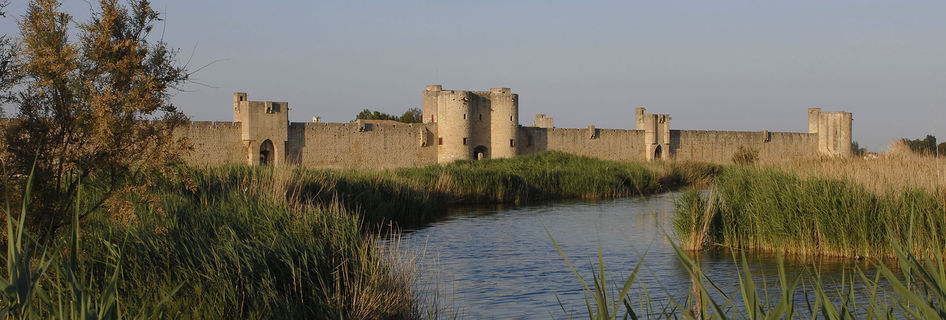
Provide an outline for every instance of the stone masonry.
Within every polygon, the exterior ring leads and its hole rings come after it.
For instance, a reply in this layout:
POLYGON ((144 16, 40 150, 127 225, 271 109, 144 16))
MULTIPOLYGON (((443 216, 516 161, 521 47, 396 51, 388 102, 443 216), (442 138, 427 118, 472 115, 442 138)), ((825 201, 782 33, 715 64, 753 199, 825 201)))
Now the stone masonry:
POLYGON ((187 157, 190 162, 200 164, 301 165, 315 167, 354 168, 382 168, 413 167, 464 160, 512 157, 518 155, 554 150, 616 161, 689 160, 728 163, 740 146, 758 150, 762 159, 784 159, 827 156, 851 157, 852 114, 844 111, 826 112, 817 107, 808 109, 808 132, 670 130, 670 115, 646 113, 645 107, 635 108, 635 129, 603 129, 590 125, 585 128, 556 128, 552 118, 538 114, 532 126, 519 125, 518 96, 508 88, 494 88, 488 91, 444 90, 441 85, 429 85, 422 92, 423 123, 410 124, 393 121, 354 121, 349 123, 303 122, 289 123, 288 118, 289 106, 288 102, 248 101, 246 93, 234 92, 234 122, 194 122, 183 131, 194 143, 193 151, 187 157))

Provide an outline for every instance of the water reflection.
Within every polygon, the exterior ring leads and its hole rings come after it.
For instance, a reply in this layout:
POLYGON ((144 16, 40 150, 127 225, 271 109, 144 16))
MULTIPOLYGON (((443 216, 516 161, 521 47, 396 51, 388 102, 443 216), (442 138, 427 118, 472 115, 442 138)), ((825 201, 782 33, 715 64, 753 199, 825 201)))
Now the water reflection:
MULTIPOLYGON (((417 229, 404 231, 401 245, 414 250, 425 250, 418 289, 436 291, 441 304, 459 306, 464 318, 477 319, 490 318, 533 319, 579 317, 586 312, 581 285, 557 251, 548 235, 552 235, 578 270, 590 281, 592 268, 597 266, 599 245, 602 252, 609 279, 620 281, 629 276, 637 262, 643 258, 644 262, 633 291, 635 297, 646 289, 655 313, 675 304, 670 298, 684 299, 691 288, 689 276, 674 252, 667 234, 672 234, 670 222, 674 193, 645 198, 631 198, 591 202, 563 202, 525 207, 461 209, 441 221, 417 229)), ((714 250, 699 254, 698 260, 703 271, 739 306, 739 257, 726 250, 714 250)), ((841 290, 842 275, 851 275, 855 267, 865 268, 867 264, 841 260, 809 261, 785 258, 786 271, 791 276, 819 266, 829 292, 841 290)), ((765 289, 774 300, 778 298, 776 256, 769 254, 748 254, 746 258, 761 291, 765 289)), ((795 295, 797 301, 803 303, 809 290, 799 290, 795 295)))

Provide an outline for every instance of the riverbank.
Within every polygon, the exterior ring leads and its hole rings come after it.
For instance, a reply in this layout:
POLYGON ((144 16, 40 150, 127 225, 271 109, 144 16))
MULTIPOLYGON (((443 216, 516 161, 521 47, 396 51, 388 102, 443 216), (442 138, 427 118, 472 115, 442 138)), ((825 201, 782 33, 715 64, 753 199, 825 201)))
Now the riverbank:
POLYGON ((709 193, 692 190, 682 194, 678 201, 673 224, 681 244, 688 249, 697 250, 713 245, 805 255, 851 257, 896 257, 892 242, 897 240, 911 253, 920 257, 932 257, 944 247, 946 228, 946 197, 942 185, 935 174, 940 160, 909 155, 881 159, 826 159, 784 164, 777 168, 761 166, 728 167, 718 176, 709 193))
POLYGON ((686 187, 707 185, 721 170, 721 166, 694 162, 629 163, 603 160, 557 152, 544 152, 507 159, 459 161, 444 165, 386 170, 349 170, 315 169, 301 167, 276 169, 240 166, 205 169, 225 180, 238 184, 242 176, 272 175, 279 185, 277 193, 318 203, 325 203, 337 200, 347 208, 361 212, 366 223, 375 225, 393 223, 409 226, 428 222, 444 214, 449 206, 487 204, 523 204, 560 199, 603 199, 654 194, 686 187))
MULTIPOLYGON (((380 319, 419 318, 420 303, 409 286, 414 276, 411 262, 389 248, 379 246, 375 236, 383 226, 422 223, 441 217, 451 205, 509 203, 519 204, 557 199, 598 199, 650 194, 705 182, 719 170, 718 166, 690 163, 637 164, 613 162, 553 152, 512 158, 483 161, 463 161, 441 166, 376 171, 236 166, 216 167, 177 167, 139 178, 124 194, 111 200, 81 221, 77 272, 88 295, 101 298, 114 291, 123 315, 153 312, 183 318, 265 318, 280 317, 380 319)), ((41 278, 40 286, 51 288, 70 288, 62 269, 54 269, 41 278)), ((52 315, 58 306, 52 295, 34 302, 39 314, 52 315)), ((99 195, 84 193, 79 203, 95 203, 99 195)), ((64 234, 53 247, 67 248, 71 237, 64 234)))

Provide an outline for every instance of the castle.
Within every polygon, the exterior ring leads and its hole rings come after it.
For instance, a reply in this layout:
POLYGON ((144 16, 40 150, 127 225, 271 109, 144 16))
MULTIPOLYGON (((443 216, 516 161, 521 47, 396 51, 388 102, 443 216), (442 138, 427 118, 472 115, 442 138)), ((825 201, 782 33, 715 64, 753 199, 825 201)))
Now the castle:
POLYGON ((444 90, 441 85, 429 85, 422 93, 423 123, 409 123, 391 121, 359 120, 348 123, 323 123, 316 117, 313 122, 288 122, 289 102, 249 101, 246 93, 233 93, 233 122, 192 122, 184 131, 195 147, 186 157, 190 163, 207 164, 244 163, 254 165, 298 165, 341 168, 388 168, 433 165, 468 159, 505 158, 548 150, 555 150, 604 159, 620 161, 670 159, 728 163, 740 146, 758 150, 761 159, 785 159, 824 156, 851 156, 852 114, 847 112, 825 112, 818 108, 808 108, 808 132, 671 130, 669 114, 647 114, 645 108, 635 109, 635 129, 601 129, 591 125, 586 128, 555 128, 553 118, 539 113, 530 127, 519 124, 518 96, 508 88, 494 88, 488 91, 444 90))

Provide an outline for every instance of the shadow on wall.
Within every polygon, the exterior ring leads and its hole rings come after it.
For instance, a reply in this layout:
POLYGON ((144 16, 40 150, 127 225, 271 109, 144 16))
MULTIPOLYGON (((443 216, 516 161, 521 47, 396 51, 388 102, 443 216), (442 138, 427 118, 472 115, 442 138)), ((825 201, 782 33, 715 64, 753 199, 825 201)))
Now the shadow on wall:
POLYGON ((518 138, 520 142, 518 149, 518 154, 526 154, 542 152, 547 150, 548 146, 548 130, 551 129, 536 127, 521 127, 518 138))
POLYGON ((288 131, 289 140, 286 144, 286 164, 298 164, 302 163, 302 151, 307 144, 305 132, 306 123, 290 123, 288 131))

